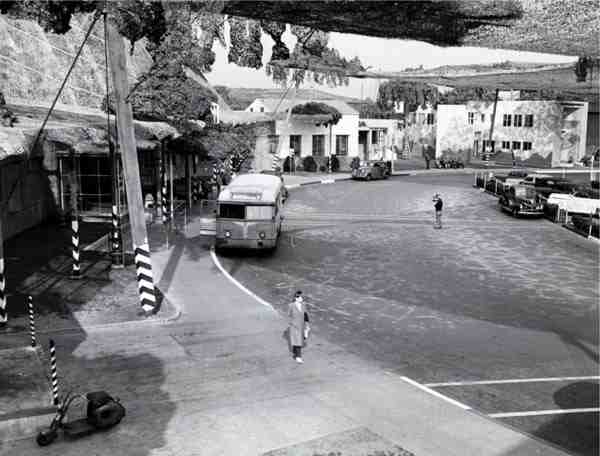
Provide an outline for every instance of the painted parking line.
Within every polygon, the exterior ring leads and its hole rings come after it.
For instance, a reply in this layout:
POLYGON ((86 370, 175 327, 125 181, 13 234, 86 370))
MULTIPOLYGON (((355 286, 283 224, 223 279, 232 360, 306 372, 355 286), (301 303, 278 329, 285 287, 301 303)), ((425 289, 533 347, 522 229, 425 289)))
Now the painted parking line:
POLYGON ((547 377, 539 378, 517 379, 505 379, 493 380, 471 381, 446 382, 440 383, 425 383, 424 386, 432 388, 435 387, 462 386, 481 385, 510 384, 536 382, 553 382, 572 381, 595 380, 600 380, 600 376, 579 376, 575 377, 547 377))
POLYGON ((508 418, 515 417, 538 416, 545 415, 568 414, 595 413, 600 412, 600 408, 579 408, 577 409, 558 409, 550 410, 528 411, 517 412, 497 413, 493 413, 486 415, 492 418, 508 418))
POLYGON ((464 410, 470 410, 472 408, 460 402, 450 398, 432 389, 409 378, 405 376, 401 376, 401 379, 414 386, 429 394, 439 398, 456 406, 464 410))

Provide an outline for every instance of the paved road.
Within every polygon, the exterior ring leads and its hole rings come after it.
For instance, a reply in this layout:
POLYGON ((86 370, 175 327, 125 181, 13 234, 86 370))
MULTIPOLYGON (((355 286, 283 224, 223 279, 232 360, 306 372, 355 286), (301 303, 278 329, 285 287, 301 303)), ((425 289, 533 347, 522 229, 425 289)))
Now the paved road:
MULTIPOLYGON (((427 384, 496 380, 564 378, 560 380, 478 385, 434 386, 437 390, 485 413, 497 413, 598 407, 598 245, 545 220, 514 219, 498 211, 496 198, 472 188, 472 176, 407 177, 367 183, 346 182, 294 190, 286 208, 286 225, 280 248, 271 256, 232 253, 222 258, 228 270, 253 291, 282 309, 298 287, 306 292, 316 331, 362 357, 377 361, 385 368, 427 384), (441 193, 444 199, 444 230, 432 229, 432 194, 441 193)), ((598 453, 598 413, 554 414, 497 418, 583 455, 598 453)))

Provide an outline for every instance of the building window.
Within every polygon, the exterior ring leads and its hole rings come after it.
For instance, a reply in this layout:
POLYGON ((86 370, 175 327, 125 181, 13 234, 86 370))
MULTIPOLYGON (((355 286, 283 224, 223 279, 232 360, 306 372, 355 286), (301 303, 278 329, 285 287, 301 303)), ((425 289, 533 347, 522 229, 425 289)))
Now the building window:
POLYGON ((481 123, 484 123, 485 121, 485 114, 481 114, 481 123))
POLYGON ((312 155, 315 156, 319 156, 323 157, 325 154, 325 135, 313 135, 312 138, 312 155))
POLYGON ((340 155, 344 156, 348 155, 348 143, 349 135, 336 135, 336 155, 340 155))
POLYGON ((261 107, 260 110, 260 112, 264 112, 265 108, 264 110, 264 107, 261 107))
POLYGON ((511 125, 511 115, 509 114, 504 114, 503 117, 503 126, 506 127, 510 127, 511 125))
POLYGON ((468 112, 468 124, 474 124, 474 117, 475 113, 473 112, 468 112))
POLYGON ((502 141, 502 149, 505 150, 510 150, 510 141, 502 141))
POLYGON ((519 141, 513 141, 512 144, 512 149, 515 150, 520 150, 521 148, 521 142, 519 141))
MULTIPOLYGON (((64 191, 63 196, 63 207, 71 208, 70 202, 74 192, 76 192, 78 209, 84 212, 101 213, 110 213, 112 202, 111 164, 108 156, 98 157, 82 155, 74 161, 70 158, 63 158, 62 162, 64 191), (74 178, 75 182, 64 176, 69 173, 74 178)), ((141 161, 140 166, 140 175, 143 188, 146 181, 148 161, 141 161)))
POLYGON ((274 154, 278 153, 279 145, 279 135, 269 135, 268 138, 269 149, 269 153, 274 154))
POLYGON ((514 115, 514 121, 513 126, 516 127, 522 127, 522 124, 523 116, 519 114, 515 114, 517 115, 514 115))
POLYGON ((251 112, 253 112, 253 108, 251 106, 250 111, 251 112))
POLYGON ((290 135, 289 148, 294 152, 292 153, 296 156, 301 156, 301 135, 290 135))
POLYGON ((377 130, 372 130, 371 133, 371 143, 374 144, 378 144, 378 134, 377 130))
POLYGON ((434 114, 432 113, 428 113, 427 116, 427 120, 426 118, 427 125, 433 125, 434 123, 434 114))
POLYGON ((525 115, 525 122, 524 126, 527 127, 533 127, 533 116, 532 114, 529 114, 525 115))
POLYGON ((524 141, 523 144, 523 149, 524 151, 528 151, 532 150, 532 143, 528 141, 524 141))

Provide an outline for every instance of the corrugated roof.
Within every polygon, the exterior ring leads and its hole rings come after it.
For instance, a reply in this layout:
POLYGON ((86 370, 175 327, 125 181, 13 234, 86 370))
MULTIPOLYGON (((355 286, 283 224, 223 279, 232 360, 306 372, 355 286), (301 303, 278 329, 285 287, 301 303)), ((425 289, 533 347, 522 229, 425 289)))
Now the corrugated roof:
POLYGON ((284 112, 293 107, 311 102, 316 103, 322 103, 335 108, 343 115, 358 115, 358 112, 346 103, 339 100, 331 100, 327 99, 323 100, 319 99, 285 99, 281 101, 281 98, 256 98, 260 100, 265 107, 265 111, 274 112, 276 108, 278 113, 284 112))

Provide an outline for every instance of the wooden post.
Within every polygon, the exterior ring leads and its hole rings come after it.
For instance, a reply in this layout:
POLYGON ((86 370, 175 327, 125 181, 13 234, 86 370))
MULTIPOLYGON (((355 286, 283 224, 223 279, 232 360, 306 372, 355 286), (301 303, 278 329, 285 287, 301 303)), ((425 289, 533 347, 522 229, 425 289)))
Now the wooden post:
POLYGON ((156 298, 156 291, 153 279, 143 200, 131 104, 125 99, 129 93, 129 87, 127 77, 127 66, 124 42, 113 23, 109 23, 108 44, 109 50, 110 68, 113 80, 117 118, 117 127, 125 180, 127 202, 133 243, 140 301, 143 310, 147 313, 153 312, 157 305, 156 298))
POLYGON ((186 196, 187 208, 191 211, 192 203, 192 194, 191 196, 192 191, 190 167, 190 158, 189 153, 186 153, 185 158, 185 174, 186 192, 186 196))

